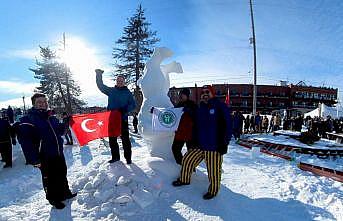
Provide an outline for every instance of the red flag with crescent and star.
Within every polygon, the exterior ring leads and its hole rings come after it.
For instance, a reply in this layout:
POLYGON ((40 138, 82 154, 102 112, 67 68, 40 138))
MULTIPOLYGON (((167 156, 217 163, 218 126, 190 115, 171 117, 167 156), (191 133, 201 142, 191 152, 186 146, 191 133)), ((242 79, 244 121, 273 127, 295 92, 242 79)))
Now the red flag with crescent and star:
POLYGON ((100 138, 109 137, 113 136, 116 137, 121 135, 121 113, 118 111, 107 111, 103 112, 88 114, 82 114, 72 115, 70 122, 70 125, 80 145, 80 146, 84 146, 90 141, 100 138))

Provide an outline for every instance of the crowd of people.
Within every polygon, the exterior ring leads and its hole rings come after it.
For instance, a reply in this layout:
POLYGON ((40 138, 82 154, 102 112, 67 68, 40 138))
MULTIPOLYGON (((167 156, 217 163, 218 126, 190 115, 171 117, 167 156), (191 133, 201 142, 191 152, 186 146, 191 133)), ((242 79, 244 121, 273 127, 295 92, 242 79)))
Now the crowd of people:
POLYGON ((343 118, 336 119, 332 119, 330 115, 325 118, 321 117, 315 117, 313 118, 309 117, 305 118, 304 123, 309 130, 310 131, 315 134, 322 138, 328 138, 328 136, 327 132, 343 133, 343 118))
MULTIPOLYGON (((175 107, 184 109, 171 148, 176 163, 180 165, 180 176, 171 184, 176 187, 190 184, 192 175, 199 164, 204 160, 207 166, 209 185, 207 192, 202 197, 206 200, 214 198, 218 194, 220 187, 223 157, 227 152, 229 143, 232 136, 238 140, 243 133, 269 133, 280 129, 301 131, 304 126, 322 137, 326 137, 326 132, 334 131, 342 134, 343 124, 343 119, 337 120, 329 118, 304 118, 300 114, 296 117, 283 119, 279 113, 272 114, 272 116, 264 116, 259 113, 255 115, 244 115, 238 111, 231 114, 230 108, 216 97, 216 93, 212 86, 206 85, 201 88, 200 104, 198 105, 190 99, 190 90, 185 88, 180 91, 179 100, 175 107), (185 144, 188 151, 183 155, 182 149, 185 144)), ((65 208, 63 200, 75 197, 78 193, 72 193, 68 185, 66 164, 63 152, 64 139, 61 137, 65 136, 66 145, 73 145, 73 139, 69 126, 70 116, 65 111, 59 121, 54 112, 48 109, 48 102, 45 94, 35 93, 31 98, 33 107, 22 117, 16 122, 12 107, 1 113, 0 126, 0 152, 2 159, 5 163, 4 168, 12 167, 12 146, 19 142, 26 160, 26 164, 30 164, 39 169, 42 177, 43 188, 46 194, 46 198, 50 204, 59 209, 65 208)), ((128 123, 128 115, 133 114, 134 133, 138 133, 138 120, 134 111, 136 104, 132 94, 125 84, 125 78, 121 74, 117 77, 115 87, 110 87, 105 85, 102 80, 103 70, 96 69, 96 83, 100 91, 108 96, 108 103, 107 110, 118 110, 121 114, 121 138, 124 155, 127 164, 132 164, 132 154, 128 123)), ((112 163, 120 161, 120 155, 117 137, 109 137, 109 143, 111 151, 111 159, 107 162, 112 163)))
POLYGON ((266 116, 260 115, 259 111, 256 114, 256 116, 252 115, 248 115, 244 116, 240 111, 235 111, 232 116, 233 120, 233 133, 235 140, 239 139, 242 134, 257 133, 269 133, 280 129, 281 127, 282 120, 281 119, 281 115, 278 113, 272 115, 270 119, 265 115, 266 116))

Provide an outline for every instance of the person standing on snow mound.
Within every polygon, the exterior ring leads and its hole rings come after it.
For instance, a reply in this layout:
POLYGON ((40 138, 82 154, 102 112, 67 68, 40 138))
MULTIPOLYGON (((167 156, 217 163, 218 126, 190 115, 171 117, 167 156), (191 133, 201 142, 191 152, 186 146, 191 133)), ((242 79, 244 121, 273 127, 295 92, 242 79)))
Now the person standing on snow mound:
POLYGON ((43 188, 45 189, 46 197, 50 204, 54 206, 58 209, 62 209, 66 206, 62 201, 75 197, 78 193, 72 193, 69 188, 67 177, 67 168, 63 151, 63 141, 62 137, 65 133, 68 125, 59 122, 59 120, 54 116, 49 115, 47 99, 45 95, 40 93, 35 93, 31 98, 33 108, 28 111, 27 115, 20 119, 20 124, 28 126, 22 128, 21 134, 19 134, 23 150, 26 152, 27 162, 40 169, 42 177, 43 188))
POLYGON ((223 160, 223 156, 226 152, 232 135, 232 123, 230 109, 222 102, 215 98, 215 93, 212 86, 207 85, 202 88, 200 105, 196 112, 196 125, 195 129, 196 139, 196 149, 193 149, 187 152, 183 158, 180 176, 177 180, 172 183, 173 186, 189 185, 190 183, 192 173, 204 158, 206 164, 208 173, 208 177, 210 184, 207 193, 202 196, 206 200, 211 199, 217 195, 219 191, 221 178, 221 169, 223 160))
MULTIPOLYGON (((132 111, 136 108, 136 104, 132 94, 129 90, 125 85, 125 79, 123 75, 118 75, 116 79, 116 83, 115 87, 109 87, 103 84, 102 75, 104 71, 96 68, 96 84, 100 91, 108 96, 108 103, 107 110, 117 110, 121 112, 122 119, 121 126, 121 138, 124 151, 124 156, 128 165, 132 163, 131 158, 132 154, 131 147, 131 143, 129 138, 128 119, 128 113, 132 111)), ((112 163, 120 160, 119 146, 117 142, 117 137, 109 137, 109 143, 111 151, 112 159, 107 162, 112 163)))
POLYGON ((184 113, 182 114, 178 128, 175 134, 174 140, 172 146, 172 150, 176 163, 181 165, 183 156, 181 150, 185 143, 186 143, 187 149, 188 151, 192 148, 194 147, 193 136, 193 130, 195 118, 195 112, 197 108, 197 106, 193 101, 189 99, 190 94, 190 90, 187 88, 183 88, 180 92, 180 101, 176 106, 175 104, 175 108, 178 108, 183 107, 183 111, 184 113))

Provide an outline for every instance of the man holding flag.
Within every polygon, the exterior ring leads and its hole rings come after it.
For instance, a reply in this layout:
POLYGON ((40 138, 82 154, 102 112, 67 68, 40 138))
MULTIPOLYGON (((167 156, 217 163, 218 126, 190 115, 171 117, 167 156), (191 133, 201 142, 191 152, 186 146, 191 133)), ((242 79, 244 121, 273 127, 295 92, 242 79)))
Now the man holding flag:
MULTIPOLYGON (((121 138, 124 151, 124 156, 128 165, 132 163, 131 158, 132 154, 131 147, 131 143, 129 138, 128 119, 128 113, 132 111, 136 108, 136 104, 132 94, 129 90, 125 85, 125 79, 123 75, 118 75, 116 79, 116 83, 115 87, 109 87, 103 84, 102 75, 104 71, 100 69, 96 69, 96 83, 100 91, 108 96, 108 104, 107 109, 112 111, 115 110, 119 111, 121 114, 121 138)), ((110 145, 112 158, 108 163, 113 163, 120 160, 119 146, 117 142, 117 136, 109 136, 109 143, 110 145)), ((111 129, 111 122, 109 122, 110 127, 111 129)))

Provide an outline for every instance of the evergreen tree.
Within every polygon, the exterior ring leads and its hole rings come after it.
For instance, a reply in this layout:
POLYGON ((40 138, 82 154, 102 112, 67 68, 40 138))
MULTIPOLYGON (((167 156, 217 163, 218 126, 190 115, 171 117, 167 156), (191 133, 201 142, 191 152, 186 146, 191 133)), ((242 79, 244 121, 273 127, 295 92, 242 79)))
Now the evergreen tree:
POLYGON ((128 83, 135 83, 136 89, 135 94, 136 96, 139 90, 137 83, 138 79, 142 75, 145 63, 148 58, 152 55, 155 44, 161 40, 156 37, 156 31, 149 30, 150 23, 146 21, 146 17, 144 15, 144 10, 141 5, 139 5, 134 15, 128 19, 128 25, 124 28, 123 35, 116 41, 117 47, 114 48, 112 55, 116 62, 115 64, 116 70, 113 77, 115 77, 119 74, 124 75, 128 83))
POLYGON ((69 68, 64 64, 59 62, 54 51, 53 51, 48 47, 40 47, 40 54, 43 60, 36 60, 36 68, 30 68, 31 71, 34 72, 34 77, 40 81, 40 85, 36 88, 38 92, 46 94, 49 100, 50 105, 55 108, 65 108, 66 112, 72 113, 75 109, 79 108, 85 104, 85 102, 78 98, 80 96, 81 92, 80 88, 71 77, 71 73, 69 68))

